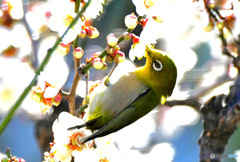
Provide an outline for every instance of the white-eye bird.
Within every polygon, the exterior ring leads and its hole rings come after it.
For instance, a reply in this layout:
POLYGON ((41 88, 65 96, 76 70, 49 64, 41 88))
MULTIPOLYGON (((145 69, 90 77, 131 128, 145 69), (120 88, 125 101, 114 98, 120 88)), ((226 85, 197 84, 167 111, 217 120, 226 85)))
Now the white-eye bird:
POLYGON ((175 85, 177 76, 177 69, 174 63, 165 51, 157 50, 150 46, 146 46, 146 50, 145 54, 146 58, 146 62, 145 66, 138 68, 134 71, 130 72, 126 75, 122 76, 117 82, 108 86, 103 85, 95 90, 94 91, 89 103, 86 123, 82 125, 70 128, 70 129, 77 128, 85 127, 95 132, 93 134, 81 140, 80 143, 86 142, 95 138, 104 136, 117 131, 130 124, 134 122, 148 113, 156 107, 159 103, 164 104, 167 97, 171 95, 175 85))

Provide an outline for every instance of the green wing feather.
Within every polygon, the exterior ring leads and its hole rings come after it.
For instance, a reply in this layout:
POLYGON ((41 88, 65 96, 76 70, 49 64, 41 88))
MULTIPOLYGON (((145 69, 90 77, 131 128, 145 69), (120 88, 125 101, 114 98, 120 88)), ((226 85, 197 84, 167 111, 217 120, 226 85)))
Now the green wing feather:
POLYGON ((80 143, 83 143, 98 137, 101 137, 106 135, 117 131, 124 127, 129 125, 148 113, 159 104, 159 100, 156 96, 153 90, 149 88, 144 92, 139 95, 134 101, 120 112, 103 126, 98 130, 94 133, 88 137, 84 138, 80 143))
POLYGON ((129 75, 122 76, 116 83, 111 85, 107 87, 103 85, 97 89, 96 88, 96 92, 92 97, 89 104, 89 110, 87 120, 91 120, 101 116, 103 117, 98 119, 100 120, 94 124, 87 127, 88 128, 93 130, 98 129, 101 127, 118 114, 124 109, 132 103, 135 99, 139 97, 139 95, 146 91, 149 87, 148 87, 139 80, 134 73, 129 73, 129 75))

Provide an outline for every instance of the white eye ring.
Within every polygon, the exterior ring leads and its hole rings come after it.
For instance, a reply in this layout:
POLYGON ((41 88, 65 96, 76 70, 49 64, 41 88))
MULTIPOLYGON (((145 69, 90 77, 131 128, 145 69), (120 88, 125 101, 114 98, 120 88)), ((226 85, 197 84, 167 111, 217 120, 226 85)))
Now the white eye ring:
POLYGON ((161 71, 163 67, 163 66, 161 62, 156 60, 157 61, 154 61, 152 65, 154 70, 157 71, 161 71))

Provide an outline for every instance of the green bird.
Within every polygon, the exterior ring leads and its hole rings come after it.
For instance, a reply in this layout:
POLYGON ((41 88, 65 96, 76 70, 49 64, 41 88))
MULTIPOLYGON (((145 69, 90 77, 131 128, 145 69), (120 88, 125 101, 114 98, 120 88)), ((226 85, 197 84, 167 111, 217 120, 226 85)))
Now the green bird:
POLYGON ((89 103, 89 109, 87 115, 87 120, 85 124, 76 126, 69 129, 85 127, 95 132, 93 134, 81 140, 80 143, 84 143, 95 138, 104 136, 117 131, 131 124, 140 118, 144 116, 156 107, 159 103, 163 104, 166 100, 172 93, 176 82, 177 74, 177 69, 174 63, 167 53, 163 51, 155 49, 151 46, 146 46, 146 53, 145 51, 146 62, 145 66, 138 68, 134 71, 130 72, 126 75, 122 76, 117 82, 108 86, 103 85, 95 90, 94 91, 89 103))

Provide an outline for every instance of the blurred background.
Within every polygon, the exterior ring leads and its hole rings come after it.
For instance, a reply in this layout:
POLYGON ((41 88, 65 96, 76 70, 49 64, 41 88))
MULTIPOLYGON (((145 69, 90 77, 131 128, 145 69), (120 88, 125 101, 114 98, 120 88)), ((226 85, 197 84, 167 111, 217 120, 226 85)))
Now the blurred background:
MULTIPOLYGON (((182 2, 172 1, 172 8, 166 8, 166 15, 169 21, 163 23, 161 37, 155 47, 169 52, 175 62, 178 69, 178 78, 176 87, 172 95, 168 100, 184 100, 194 95, 198 96, 198 100, 202 104, 215 95, 224 93, 227 94, 232 81, 236 74, 236 70, 229 64, 231 60, 222 54, 221 49, 221 42, 216 35, 216 31, 206 32, 202 29, 208 25, 208 16, 201 7, 201 2, 195 3, 185 0, 180 1, 182 2), (224 83, 214 87, 208 91, 209 85, 213 85, 226 75, 229 77, 224 83), (201 95, 202 90, 206 90, 201 95)), ((0 22, 0 120, 1 120, 33 77, 35 68, 55 42, 57 38, 57 33, 51 31, 48 26, 48 20, 51 15, 51 10, 56 7, 54 0, 1 0, 0 22)), ((151 161, 164 161, 187 162, 198 161, 199 152, 198 139, 202 130, 202 126, 201 115, 195 108, 186 106, 176 106, 171 107, 165 106, 159 106, 150 113, 132 125, 112 135, 117 147, 127 160, 136 159, 140 161, 146 161, 146 159, 151 159, 151 161)), ((23 158, 27 161, 32 162, 38 162, 42 161, 43 155, 41 148, 49 149, 48 141, 52 141, 51 126, 52 123, 60 112, 56 110, 53 114, 44 115, 40 110, 40 106, 28 95, 12 120, 4 132, 0 137, 0 158, 4 155, 7 147, 11 148, 11 153, 15 156, 23 158)), ((82 62, 91 57, 93 53, 104 50, 106 46, 106 36, 110 33, 120 36, 125 30, 124 17, 132 12, 136 13, 134 6, 130 0, 114 1, 107 0, 105 3, 103 13, 93 22, 93 26, 99 30, 100 34, 98 38, 80 40, 79 43, 85 52, 82 62)), ((55 52, 45 70, 64 82, 63 90, 68 91, 71 86, 71 82, 73 78, 73 67, 72 55, 62 56, 55 52)), ((119 66, 113 75, 117 77, 121 71, 135 67, 144 65, 144 59, 132 61, 128 61, 128 53, 132 45, 132 41, 125 41, 120 44, 121 50, 126 54, 127 60, 119 66)), ((239 128, 230 139, 225 152, 227 154, 234 154, 240 147, 240 142, 238 138, 240 134, 239 128)), ((90 70, 90 81, 102 80, 108 73, 112 65, 108 64, 107 70, 90 70)), ((61 110, 67 111, 67 105, 65 100, 60 104, 61 110)), ((133 31, 137 36, 142 32, 142 27, 138 27, 133 31)), ((80 85, 77 92, 80 97, 83 91, 80 85)), ((236 161, 236 159, 229 159, 223 158, 224 162, 236 161)), ((82 102, 79 96, 76 100, 78 105, 82 102)))

